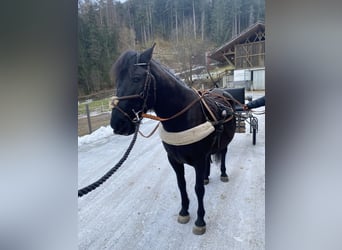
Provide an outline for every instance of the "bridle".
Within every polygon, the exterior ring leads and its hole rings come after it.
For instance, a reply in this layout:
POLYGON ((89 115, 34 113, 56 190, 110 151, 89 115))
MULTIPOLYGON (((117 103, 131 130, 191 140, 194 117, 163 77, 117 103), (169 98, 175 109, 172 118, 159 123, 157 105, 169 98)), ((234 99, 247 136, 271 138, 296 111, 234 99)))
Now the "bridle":
POLYGON ((145 82, 144 83, 144 87, 142 91, 138 94, 123 96, 120 97, 116 96, 112 97, 109 104, 112 109, 116 109, 129 119, 132 123, 136 123, 140 122, 143 117, 144 111, 147 107, 147 102, 151 87, 151 82, 153 82, 154 102, 156 101, 156 82, 154 77, 151 73, 150 68, 150 63, 139 63, 139 54, 137 54, 137 62, 133 65, 138 66, 147 66, 145 82), (128 100, 131 99, 139 99, 143 100, 143 103, 142 108, 138 111, 134 111, 136 110, 132 109, 133 115, 134 113, 134 118, 131 118, 131 117, 128 113, 121 109, 118 105, 120 100, 128 100))
POLYGON ((140 122, 143 118, 147 118, 162 122, 163 121, 167 121, 175 118, 186 112, 188 110, 196 103, 202 99, 201 95, 200 97, 195 99, 184 108, 180 111, 171 117, 165 118, 145 113, 144 111, 147 107, 148 96, 151 88, 151 82, 153 82, 153 88, 154 102, 156 102, 156 82, 155 78, 151 72, 150 67, 150 62, 146 63, 139 63, 139 54, 137 54, 137 62, 133 65, 138 66, 147 66, 145 82, 144 83, 144 87, 143 91, 138 94, 123 96, 120 97, 116 96, 112 97, 109 104, 112 109, 116 109, 129 119, 132 123, 136 123, 140 122), (128 113, 121 109, 118 105, 120 100, 128 100, 130 99, 142 99, 143 103, 142 107, 139 111, 131 110, 134 114, 134 118, 131 118, 128 113))

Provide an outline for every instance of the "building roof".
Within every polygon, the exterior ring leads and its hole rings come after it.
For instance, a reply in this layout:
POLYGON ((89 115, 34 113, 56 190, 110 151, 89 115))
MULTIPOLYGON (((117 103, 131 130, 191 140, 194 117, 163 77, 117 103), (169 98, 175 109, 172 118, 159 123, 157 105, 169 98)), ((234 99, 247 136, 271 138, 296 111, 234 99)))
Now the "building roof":
MULTIPOLYGON (((251 43, 255 39, 252 37, 255 37, 257 32, 262 31, 264 34, 265 30, 265 24, 262 22, 257 22, 246 29, 239 34, 235 36, 229 41, 220 47, 209 53, 208 57, 217 61, 221 62, 225 62, 226 60, 224 56, 228 51, 234 51, 234 47, 235 45, 245 43, 248 39, 251 43)), ((262 38, 265 39, 265 37, 262 38)))

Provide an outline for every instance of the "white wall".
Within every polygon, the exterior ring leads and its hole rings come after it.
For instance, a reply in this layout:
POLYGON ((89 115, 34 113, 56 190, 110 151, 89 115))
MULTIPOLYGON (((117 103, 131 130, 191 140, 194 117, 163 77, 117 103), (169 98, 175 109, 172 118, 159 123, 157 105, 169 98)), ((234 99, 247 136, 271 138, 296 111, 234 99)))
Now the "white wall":
POLYGON ((265 90, 265 69, 260 69, 262 70, 253 70, 253 84, 252 86, 253 90, 265 90))
POLYGON ((234 70, 234 81, 247 81, 251 80, 251 71, 247 69, 242 69, 240 70, 234 70))

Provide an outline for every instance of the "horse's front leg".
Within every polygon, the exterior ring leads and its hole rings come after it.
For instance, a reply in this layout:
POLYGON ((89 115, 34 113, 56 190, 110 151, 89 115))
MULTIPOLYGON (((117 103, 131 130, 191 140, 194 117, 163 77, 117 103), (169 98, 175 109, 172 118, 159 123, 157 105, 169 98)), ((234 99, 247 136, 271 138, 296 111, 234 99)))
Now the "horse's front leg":
POLYGON ((229 180, 229 178, 226 172, 226 167, 225 162, 227 150, 227 146, 226 148, 222 149, 220 153, 221 153, 221 173, 220 180, 223 182, 228 182, 229 180))
POLYGON ((193 228, 193 233, 197 235, 200 235, 205 233, 206 229, 206 224, 204 220, 205 210, 204 211, 203 199, 205 191, 204 183, 205 167, 206 159, 199 165, 195 166, 196 175, 196 179, 195 190, 197 197, 198 201, 197 220, 195 221, 195 225, 193 228))
POLYGON ((179 215, 177 221, 182 224, 189 222, 190 218, 189 211, 188 213, 189 203, 189 199, 186 190, 186 183, 184 173, 184 164, 181 164, 175 161, 172 157, 168 155, 168 157, 169 161, 175 172, 177 177, 177 181, 178 187, 180 191, 181 197, 181 203, 182 207, 179 213, 179 215))
POLYGON ((205 171, 204 182, 205 185, 209 183, 210 169, 211 166, 209 165, 211 164, 210 155, 206 158, 206 159, 205 171))

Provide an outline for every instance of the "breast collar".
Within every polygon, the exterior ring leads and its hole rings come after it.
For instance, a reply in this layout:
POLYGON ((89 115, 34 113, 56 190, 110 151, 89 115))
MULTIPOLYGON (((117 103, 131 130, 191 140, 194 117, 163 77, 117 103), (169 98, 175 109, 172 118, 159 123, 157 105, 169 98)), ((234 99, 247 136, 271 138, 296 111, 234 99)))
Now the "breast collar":
POLYGON ((188 145, 199 141, 203 139, 215 131, 215 127, 213 126, 211 122, 207 121, 207 122, 201 124, 195 127, 179 132, 168 132, 162 127, 164 126, 159 126, 159 134, 162 141, 168 144, 178 146, 184 145, 188 145))

